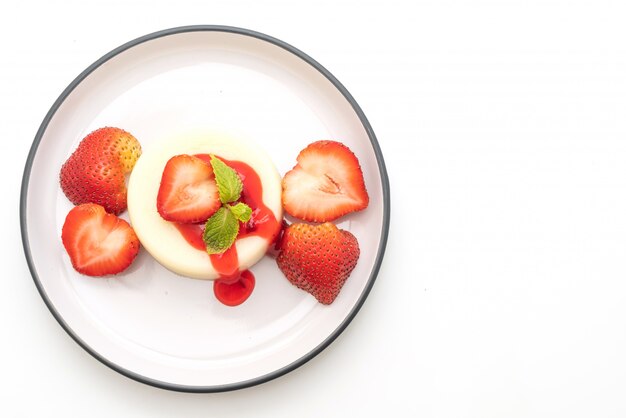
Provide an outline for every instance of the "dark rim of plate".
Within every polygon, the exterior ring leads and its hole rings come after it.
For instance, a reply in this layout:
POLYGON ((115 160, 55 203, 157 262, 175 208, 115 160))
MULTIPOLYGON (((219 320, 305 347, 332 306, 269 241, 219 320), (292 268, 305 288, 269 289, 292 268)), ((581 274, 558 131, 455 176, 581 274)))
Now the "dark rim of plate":
POLYGON ((299 367, 313 358, 333 342, 349 324, 359 311, 372 288, 382 263, 388 236, 390 217, 390 190, 389 181, 382 153, 372 128, 362 110, 347 89, 323 66, 300 50, 278 39, 255 31, 235 27, 215 25, 192 25, 161 30, 138 38, 119 46, 103 56, 88 67, 70 83, 53 104, 40 125, 28 155, 22 179, 20 202, 20 225, 25 256, 32 276, 39 293, 53 316, 74 341, 101 363, 129 378, 159 388, 176 391, 201 393, 229 391, 258 385, 281 376, 299 367), (33 161, 42 138, 50 121, 60 106, 76 87, 96 69, 117 55, 140 44, 163 37, 190 32, 204 32, 202 31, 232 33, 256 38, 275 45, 298 57, 316 69, 336 87, 350 104, 359 118, 370 140, 375 153, 381 178, 383 193, 383 221, 380 241, 374 265, 366 285, 357 302, 342 323, 325 339, 311 351, 294 362, 272 372, 246 381, 212 386, 192 386, 176 384, 155 380, 123 368, 104 357, 89 346, 71 329, 58 312, 48 297, 39 278, 33 262, 28 236, 26 215, 28 188, 33 161))

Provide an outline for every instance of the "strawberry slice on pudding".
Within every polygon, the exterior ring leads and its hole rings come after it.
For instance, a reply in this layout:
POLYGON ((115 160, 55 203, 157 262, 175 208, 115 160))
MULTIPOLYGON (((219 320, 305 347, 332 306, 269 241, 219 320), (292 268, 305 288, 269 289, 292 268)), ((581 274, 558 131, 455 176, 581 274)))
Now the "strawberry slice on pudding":
POLYGON ((219 194, 212 166, 199 158, 185 154, 172 157, 167 163, 163 171, 157 198, 157 209, 162 218, 170 222, 191 223, 204 222, 216 212, 221 206, 219 194))

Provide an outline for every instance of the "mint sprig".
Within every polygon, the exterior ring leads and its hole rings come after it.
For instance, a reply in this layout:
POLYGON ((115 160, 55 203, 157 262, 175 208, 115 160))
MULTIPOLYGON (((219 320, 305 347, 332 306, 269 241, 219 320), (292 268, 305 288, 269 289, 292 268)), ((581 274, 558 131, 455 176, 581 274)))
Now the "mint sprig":
POLYGON ((246 204, 240 202, 233 206, 226 205, 237 219, 242 222, 247 222, 250 220, 252 212, 251 208, 246 204))
POLYGON ((243 188, 243 184, 237 173, 234 170, 212 154, 210 163, 213 169, 221 200, 223 204, 233 202, 239 199, 243 188))
POLYGON ((219 254, 224 252, 233 245, 239 230, 239 223, 232 211, 225 207, 221 207, 216 213, 207 220, 203 236, 203 240, 206 245, 208 254, 219 254))
POLYGON ((237 173, 234 170, 212 154, 210 163, 213 169, 221 201, 223 204, 221 208, 207 220, 203 236, 208 254, 221 254, 231 247, 235 241, 239 231, 239 222, 247 222, 251 219, 252 210, 247 204, 240 202, 234 205, 228 204, 236 201, 240 198, 243 188, 243 184, 237 173))

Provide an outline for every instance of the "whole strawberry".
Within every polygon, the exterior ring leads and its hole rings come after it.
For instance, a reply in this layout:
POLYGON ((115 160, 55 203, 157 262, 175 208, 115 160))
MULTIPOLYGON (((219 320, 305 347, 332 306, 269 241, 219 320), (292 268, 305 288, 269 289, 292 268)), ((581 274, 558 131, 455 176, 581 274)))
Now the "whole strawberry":
POLYGON ((121 129, 112 127, 105 127, 92 132, 85 137, 74 152, 63 165, 60 172, 60 184, 63 191, 70 201, 75 205, 86 203, 95 203, 103 206, 108 213, 118 214, 126 210, 126 176, 132 169, 135 163, 141 154, 141 147, 136 138, 129 133, 121 129))
POLYGON ((335 299, 352 271, 356 265, 360 254, 359 246, 356 238, 350 232, 339 229, 332 223, 327 222, 319 225, 312 225, 300 223, 293 224, 286 228, 280 244, 280 252, 277 258, 277 265, 291 283, 311 294, 322 304, 331 304, 335 299))

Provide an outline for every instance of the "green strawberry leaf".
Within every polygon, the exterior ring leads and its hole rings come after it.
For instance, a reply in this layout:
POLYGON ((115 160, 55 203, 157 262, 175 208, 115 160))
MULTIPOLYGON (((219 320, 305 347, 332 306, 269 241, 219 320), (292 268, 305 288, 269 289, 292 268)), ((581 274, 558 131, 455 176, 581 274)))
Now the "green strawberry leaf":
POLYGON ((232 211, 225 207, 221 207, 216 213, 207 220, 203 234, 203 238, 208 254, 220 254, 224 252, 233 245, 239 230, 239 223, 232 211))
POLYGON ((235 201, 239 199, 243 188, 242 182, 238 175, 234 170, 212 154, 210 161, 213 169, 220 196, 222 203, 227 203, 235 201))
POLYGON ((240 202, 233 206, 227 205, 230 210, 238 221, 244 222, 248 222, 251 218, 252 210, 247 204, 240 202))

